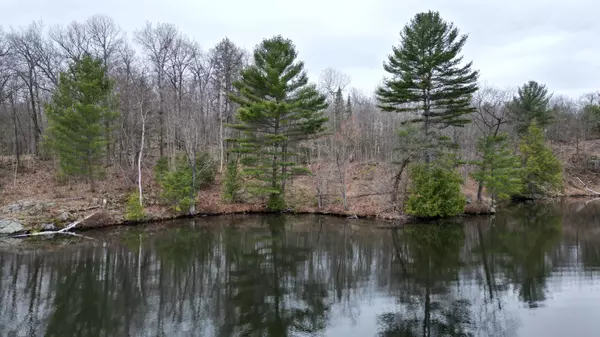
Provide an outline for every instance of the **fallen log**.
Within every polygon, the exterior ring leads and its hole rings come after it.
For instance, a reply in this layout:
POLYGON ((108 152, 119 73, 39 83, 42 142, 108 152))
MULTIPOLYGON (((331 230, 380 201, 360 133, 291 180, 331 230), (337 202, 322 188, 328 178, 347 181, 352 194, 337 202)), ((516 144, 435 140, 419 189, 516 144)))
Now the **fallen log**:
POLYGON ((597 195, 600 195, 600 192, 595 191, 591 189, 578 177, 575 178, 584 186, 584 189, 597 195))
POLYGON ((74 228, 78 225, 87 220, 99 212, 103 210, 106 203, 106 199, 104 199, 101 207, 94 212, 88 215, 81 219, 74 222, 59 230, 51 231, 44 231, 33 233, 22 234, 11 236, 13 238, 18 238, 34 236, 48 235, 61 234, 76 236, 95 240, 97 239, 70 232, 69 231, 74 228))

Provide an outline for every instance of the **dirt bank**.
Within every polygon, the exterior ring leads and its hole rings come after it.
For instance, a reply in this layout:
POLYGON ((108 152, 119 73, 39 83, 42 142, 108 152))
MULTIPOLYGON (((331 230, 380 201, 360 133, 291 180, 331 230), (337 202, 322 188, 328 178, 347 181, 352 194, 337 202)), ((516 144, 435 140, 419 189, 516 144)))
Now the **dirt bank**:
MULTIPOLYGON (((58 228, 94 212, 106 199, 106 207, 84 223, 80 227, 101 227, 125 223, 125 206, 128 195, 135 189, 135 176, 120 168, 110 168, 100 182, 97 192, 91 194, 87 185, 82 182, 62 183, 55 175, 54 162, 25 158, 18 172, 14 173, 13 159, 9 157, 0 158, 0 218, 20 222, 26 230, 44 229, 49 226, 58 228)), ((345 177, 347 188, 348 210, 344 209, 341 196, 341 185, 334 167, 326 163, 310 165, 314 175, 296 178, 288 185, 287 202, 291 207, 288 212, 375 218, 385 220, 406 221, 409 217, 397 210, 391 202, 393 166, 373 162, 369 163, 352 163, 346 170, 345 177)), ((263 201, 248 199, 241 203, 225 203, 222 198, 221 176, 217 174, 216 183, 199 192, 197 211, 200 215, 255 213, 268 212, 263 201)), ((148 220, 153 221, 171 219, 185 215, 161 204, 159 187, 153 182, 151 171, 144 171, 144 197, 148 220)), ((565 192, 562 197, 595 195, 578 185, 574 174, 566 177, 565 192)), ((469 200, 475 200, 477 187, 474 181, 467 179, 462 189, 469 200)), ((464 211, 468 214, 479 214, 487 212, 486 205, 468 204, 464 211)), ((592 189, 599 188, 593 184, 592 175, 576 172, 592 189)), ((402 183, 400 188, 402 200, 406 185, 402 183)), ((572 173, 572 168, 565 170, 572 173)))

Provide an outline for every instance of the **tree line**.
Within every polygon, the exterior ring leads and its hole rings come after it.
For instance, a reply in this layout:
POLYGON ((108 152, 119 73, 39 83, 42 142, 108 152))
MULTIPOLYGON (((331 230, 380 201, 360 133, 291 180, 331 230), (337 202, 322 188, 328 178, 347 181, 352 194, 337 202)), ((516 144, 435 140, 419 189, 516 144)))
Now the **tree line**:
POLYGON ((514 92, 480 84, 472 62, 464 62, 461 52, 469 37, 435 11, 416 14, 400 33, 400 41, 383 65, 388 75, 373 96, 350 87, 350 77, 332 68, 325 69, 315 83, 311 82, 292 41, 278 35, 262 40, 251 53, 226 38, 205 52, 198 43, 169 23, 148 23, 128 37, 109 16, 98 15, 64 26, 44 27, 40 22, 0 32, 0 153, 14 156, 18 168, 21 156, 28 154, 44 159, 55 159, 58 178, 85 177, 94 192, 96 181, 107 167, 118 167, 124 173, 125 185, 138 188, 130 200, 136 217, 143 217, 142 172, 149 164, 170 203, 193 214, 200 185, 213 182, 216 171, 224 174, 224 196, 227 201, 246 200, 242 193, 264 199, 272 210, 286 209, 286 186, 296 174, 309 174, 306 164, 322 162, 333 163, 333 179, 342 185, 342 203, 347 210, 345 171, 350 162, 382 162, 395 164, 393 202, 398 204, 399 184, 407 170, 411 179, 409 198, 401 204, 410 213, 427 217, 460 214, 466 201, 459 188, 465 177, 459 174, 459 169, 479 182, 478 200, 485 188, 494 201, 516 196, 538 197, 562 188, 562 168, 546 141, 574 144, 596 137, 600 126, 599 93, 591 93, 577 99, 552 95, 544 84, 532 80, 519 86, 514 92))

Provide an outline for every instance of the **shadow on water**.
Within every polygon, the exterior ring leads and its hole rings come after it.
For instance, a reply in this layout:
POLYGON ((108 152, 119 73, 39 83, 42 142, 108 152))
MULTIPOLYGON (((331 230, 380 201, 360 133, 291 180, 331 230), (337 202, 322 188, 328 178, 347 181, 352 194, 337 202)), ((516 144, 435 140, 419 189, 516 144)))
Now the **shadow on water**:
POLYGON ((409 226, 395 230, 377 230, 372 222, 313 216, 272 216, 224 217, 174 223, 167 226, 152 226, 88 232, 108 244, 80 243, 59 248, 24 251, 0 250, 0 336, 336 336, 519 336, 533 326, 527 312, 551 308, 551 298, 560 291, 554 284, 574 281, 590 285, 600 272, 600 225, 596 216, 600 206, 558 205, 517 206, 492 217, 469 218, 460 223, 409 226))

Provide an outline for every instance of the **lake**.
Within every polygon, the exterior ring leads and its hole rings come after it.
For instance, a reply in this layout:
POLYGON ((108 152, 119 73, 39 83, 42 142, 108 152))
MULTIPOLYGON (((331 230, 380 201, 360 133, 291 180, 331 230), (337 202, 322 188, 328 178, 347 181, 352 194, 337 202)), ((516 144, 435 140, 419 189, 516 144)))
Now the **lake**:
POLYGON ((25 245, 6 239, 0 241, 0 336, 324 336, 339 337, 362 336, 467 336, 580 337, 600 335, 600 201, 582 202, 557 205, 523 205, 510 208, 493 217, 470 218, 433 225, 414 225, 395 230, 380 228, 384 222, 316 216, 235 216, 209 217, 143 226, 84 231, 80 233, 95 240, 72 237, 30 239, 25 245))

